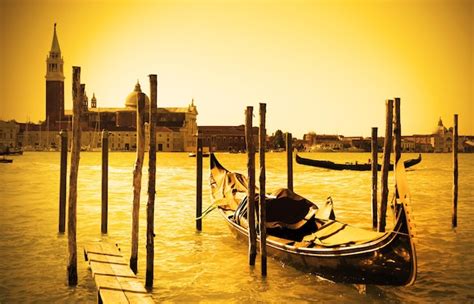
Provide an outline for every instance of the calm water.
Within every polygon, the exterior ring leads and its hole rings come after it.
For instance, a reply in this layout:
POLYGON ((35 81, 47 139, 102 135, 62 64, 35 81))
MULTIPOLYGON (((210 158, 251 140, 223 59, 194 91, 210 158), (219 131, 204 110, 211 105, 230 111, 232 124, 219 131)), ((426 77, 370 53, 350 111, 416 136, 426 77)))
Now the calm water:
MULTIPOLYGON (((247 247, 233 238, 219 215, 215 212, 204 219, 202 233, 195 233, 195 160, 184 153, 159 153, 158 158, 157 178, 155 260, 155 278, 153 296, 157 302, 290 302, 371 302, 375 303, 422 302, 474 302, 474 186, 474 155, 459 154, 460 171, 459 212, 459 227, 454 231, 450 228, 452 183, 451 154, 423 154, 423 161, 407 174, 412 196, 412 205, 417 226, 418 278, 413 287, 384 287, 368 286, 366 295, 360 295, 353 286, 333 283, 313 275, 305 273, 272 259, 268 263, 268 278, 264 280, 260 277, 259 258, 255 270, 247 267, 247 247)), ((30 152, 14 158, 13 164, 0 164, 0 303, 44 302, 96 302, 95 285, 82 255, 78 255, 79 286, 70 289, 66 284, 67 236, 57 234, 59 183, 59 153, 30 152)), ((100 235, 100 153, 81 153, 78 195, 78 250, 82 253, 83 243, 95 240, 108 239, 118 242, 128 258, 130 250, 132 183, 132 173, 135 153, 111 153, 109 179, 109 235, 100 235)), ((337 217, 341 220, 365 228, 370 228, 370 172, 344 172, 330 171, 294 164, 294 177, 295 191, 316 203, 324 201, 328 195, 333 197, 337 217)), ((267 153, 267 190, 286 185, 285 153, 267 153)), ((147 162, 145 163, 140 214, 139 277, 143 280, 145 269, 145 251, 147 162)), ((367 161, 369 154, 313 153, 305 156, 336 161, 367 161)), ((219 154, 219 159, 229 169, 245 173, 246 156, 242 154, 219 154)), ((209 203, 209 193, 207 185, 209 159, 204 159, 204 187, 203 200, 206 207, 209 203)), ((417 156, 406 154, 403 159, 417 156)))

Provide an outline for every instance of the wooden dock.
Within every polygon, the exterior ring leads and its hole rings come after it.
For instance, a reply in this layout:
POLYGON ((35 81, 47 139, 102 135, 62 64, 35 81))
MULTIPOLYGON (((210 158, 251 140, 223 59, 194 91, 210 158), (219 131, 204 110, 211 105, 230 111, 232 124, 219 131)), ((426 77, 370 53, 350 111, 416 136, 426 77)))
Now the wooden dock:
POLYGON ((151 294, 147 292, 143 285, 132 271, 124 259, 122 254, 118 246, 104 242, 94 242, 86 244, 84 248, 84 254, 85 260, 89 262, 90 268, 98 290, 98 303, 154 303, 151 294))

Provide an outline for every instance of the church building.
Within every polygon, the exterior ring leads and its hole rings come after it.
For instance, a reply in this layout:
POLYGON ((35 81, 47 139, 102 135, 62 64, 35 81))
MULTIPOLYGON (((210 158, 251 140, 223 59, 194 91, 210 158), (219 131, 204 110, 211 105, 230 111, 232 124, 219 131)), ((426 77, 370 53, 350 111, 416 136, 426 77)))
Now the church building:
MULTIPOLYGON (((65 78, 63 69, 64 61, 62 56, 55 23, 51 48, 46 60, 46 116, 44 122, 40 124, 32 124, 28 123, 20 124, 20 130, 18 138, 19 144, 24 150, 56 150, 59 146, 59 138, 58 133, 62 128, 69 131, 69 141, 72 136, 71 132, 72 110, 64 110, 64 82, 65 78)), ((89 103, 88 97, 85 96, 82 105, 82 113, 81 120, 82 136, 81 143, 82 149, 91 151, 100 149, 101 140, 101 131, 105 129, 110 132, 109 141, 109 146, 111 150, 127 151, 136 149, 136 111, 138 95, 141 91, 141 85, 137 82, 133 90, 125 99, 124 107, 110 108, 101 107, 94 93, 89 103)), ((156 129, 157 151, 195 151, 196 147, 197 123, 197 109, 193 99, 189 105, 182 107, 176 107, 158 108, 156 129)), ((148 107, 145 125, 148 139, 148 107)), ((149 99, 146 95, 146 105, 149 106, 149 99)))

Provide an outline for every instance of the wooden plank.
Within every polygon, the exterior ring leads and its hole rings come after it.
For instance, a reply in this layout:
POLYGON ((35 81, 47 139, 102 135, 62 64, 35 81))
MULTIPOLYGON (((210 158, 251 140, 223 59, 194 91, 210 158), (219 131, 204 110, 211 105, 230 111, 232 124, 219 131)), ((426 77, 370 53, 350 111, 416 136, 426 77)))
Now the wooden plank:
POLYGON ((141 303, 139 304, 146 303, 144 304, 149 303, 151 304, 156 302, 152 298, 151 294, 136 293, 130 292, 125 292, 125 294, 130 304, 131 303, 141 303))
POLYGON ((117 276, 135 278, 135 275, 128 266, 129 265, 125 265, 111 264, 91 261, 91 263, 90 263, 93 276, 100 275, 98 274, 104 275, 117 276))
POLYGON ((119 253, 119 248, 115 245, 103 242, 95 242, 87 244, 84 248, 84 251, 89 261, 90 266, 98 291, 98 303, 154 303, 152 296, 145 288, 140 280, 136 276, 124 259, 119 253))
POLYGON ((116 276, 127 277, 136 277, 136 276, 133 272, 128 265, 109 264, 113 270, 116 276))
POLYGON ((104 275, 96 275, 95 280, 98 289, 106 289, 121 290, 125 292, 143 293, 147 294, 147 291, 139 280, 135 278, 129 278, 119 277, 104 275))
POLYGON ((100 262, 106 263, 115 264, 127 265, 126 261, 123 258, 123 257, 107 255, 100 254, 94 253, 89 253, 88 255, 88 259, 89 261, 100 262))
POLYGON ((120 283, 117 278, 118 277, 106 275, 96 275, 94 278, 96 285, 99 290, 102 288, 113 289, 122 289, 120 283))
POLYGON ((118 245, 104 242, 101 243, 103 251, 108 253, 112 253, 113 254, 122 256, 122 254, 118 245))
POLYGON ((90 253, 115 256, 121 257, 123 256, 116 246, 110 244, 104 243, 94 242, 96 243, 89 243, 85 245, 84 250, 87 256, 90 253))
POLYGON ((117 281, 119 282, 122 289, 122 290, 130 292, 141 293, 147 293, 147 291, 143 285, 142 282, 137 279, 133 279, 121 277, 116 277, 117 281))
POLYGON ((99 291, 99 303, 107 303, 128 304, 129 302, 128 298, 127 297, 123 291, 116 290, 102 289, 100 290, 99 291))

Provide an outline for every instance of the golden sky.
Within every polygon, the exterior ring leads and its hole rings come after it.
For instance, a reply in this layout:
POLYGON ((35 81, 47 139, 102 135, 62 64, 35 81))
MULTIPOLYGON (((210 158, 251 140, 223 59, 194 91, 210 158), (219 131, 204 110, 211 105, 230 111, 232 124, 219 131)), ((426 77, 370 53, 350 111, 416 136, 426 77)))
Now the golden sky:
POLYGON ((99 107, 120 107, 138 79, 148 95, 148 74, 158 74, 158 106, 185 106, 194 98, 199 111, 198 125, 235 125, 244 123, 244 108, 251 104, 257 112, 259 102, 267 102, 267 128, 270 133, 279 128, 300 137, 307 132, 350 135, 370 135, 370 127, 378 126, 380 135, 384 134, 385 112, 385 98, 400 97, 402 102, 402 134, 432 133, 441 115, 446 126, 451 126, 454 112, 459 114, 460 133, 474 135, 473 61, 474 43, 474 1, 467 0, 331 1, 222 1, 28 0, 0 0, 0 119, 45 120, 45 89, 46 57, 51 47, 53 24, 57 22, 57 31, 65 66, 65 95, 66 109, 71 108, 71 78, 73 65, 82 66, 82 77, 89 99, 95 91, 99 107))

